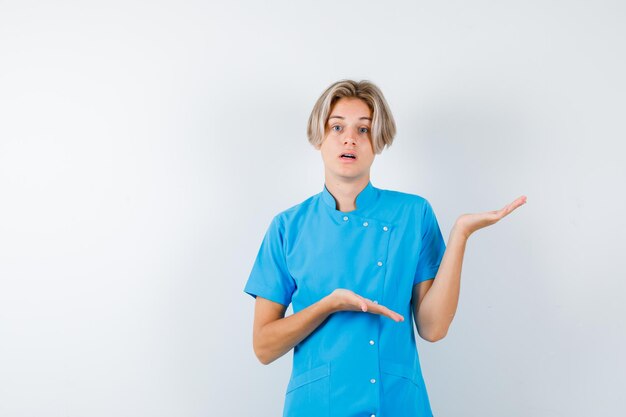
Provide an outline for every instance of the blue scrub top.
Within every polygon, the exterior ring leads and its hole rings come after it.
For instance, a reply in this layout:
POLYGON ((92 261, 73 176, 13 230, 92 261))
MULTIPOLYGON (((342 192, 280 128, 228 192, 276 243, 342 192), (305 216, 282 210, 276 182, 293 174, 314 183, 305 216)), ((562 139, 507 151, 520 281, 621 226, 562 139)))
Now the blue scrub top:
POLYGON ((426 199, 417 195, 376 188, 371 182, 356 196, 356 210, 345 212, 337 211, 335 199, 325 186, 322 192, 276 215, 271 222, 262 242, 244 291, 254 297, 259 296, 287 306, 292 302, 294 314, 322 299, 337 288, 345 288, 381 304, 403 315, 405 320, 400 323, 381 315, 357 311, 341 311, 332 314, 308 336, 294 347, 292 374, 286 389, 283 417, 416 417, 432 416, 415 340, 411 303, 413 285, 435 277, 446 247, 432 207, 426 199))

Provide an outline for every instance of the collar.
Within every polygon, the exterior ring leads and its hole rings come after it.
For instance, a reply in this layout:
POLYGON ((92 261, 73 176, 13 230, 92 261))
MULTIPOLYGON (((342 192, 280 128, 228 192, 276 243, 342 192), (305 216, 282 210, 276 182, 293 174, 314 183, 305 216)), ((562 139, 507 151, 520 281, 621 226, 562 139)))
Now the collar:
MULTIPOLYGON (((377 199, 378 195, 378 189, 374 187, 370 180, 365 188, 357 195, 355 204, 357 208, 351 212, 361 211, 370 207, 374 204, 377 199)), ((332 194, 328 190, 324 183, 322 194, 322 199, 327 206, 336 211, 340 212, 336 207, 336 201, 332 194)))

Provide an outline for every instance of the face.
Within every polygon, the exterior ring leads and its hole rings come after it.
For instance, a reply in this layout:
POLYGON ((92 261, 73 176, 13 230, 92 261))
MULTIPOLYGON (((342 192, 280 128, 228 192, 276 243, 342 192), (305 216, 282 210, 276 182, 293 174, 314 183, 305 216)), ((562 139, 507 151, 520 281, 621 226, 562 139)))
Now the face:
POLYGON ((321 144, 318 148, 321 152, 325 167, 326 176, 336 177, 344 179, 357 179, 365 176, 369 177, 370 168, 375 156, 372 145, 371 132, 372 114, 367 104, 361 98, 340 98, 332 108, 329 114, 329 118, 325 128, 325 137, 321 144), (351 154, 355 158, 341 156, 345 154, 351 154))

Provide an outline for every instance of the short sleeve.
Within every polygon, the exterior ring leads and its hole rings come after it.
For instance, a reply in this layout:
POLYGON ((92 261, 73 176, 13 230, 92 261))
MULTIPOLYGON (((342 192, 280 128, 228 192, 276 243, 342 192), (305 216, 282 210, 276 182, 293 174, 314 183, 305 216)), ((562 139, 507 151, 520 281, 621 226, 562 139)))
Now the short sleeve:
POLYGON ((416 272, 414 277, 413 284, 415 284, 435 277, 444 254, 446 246, 434 212, 429 202, 425 201, 422 217, 421 228, 421 243, 416 272))
POLYGON ((292 295, 295 289, 295 282, 288 271, 286 261, 284 247, 284 228, 279 216, 275 216, 268 228, 262 242, 252 269, 243 291, 255 298, 259 296, 284 305, 288 306, 291 301, 292 295))

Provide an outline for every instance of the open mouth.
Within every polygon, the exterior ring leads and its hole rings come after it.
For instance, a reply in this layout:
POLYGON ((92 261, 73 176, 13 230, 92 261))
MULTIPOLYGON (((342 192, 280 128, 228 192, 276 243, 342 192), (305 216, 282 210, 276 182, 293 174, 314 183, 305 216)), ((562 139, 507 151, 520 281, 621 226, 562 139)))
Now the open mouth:
POLYGON ((341 159, 350 159, 354 160, 356 159, 356 155, 349 153, 345 153, 340 156, 341 159))

